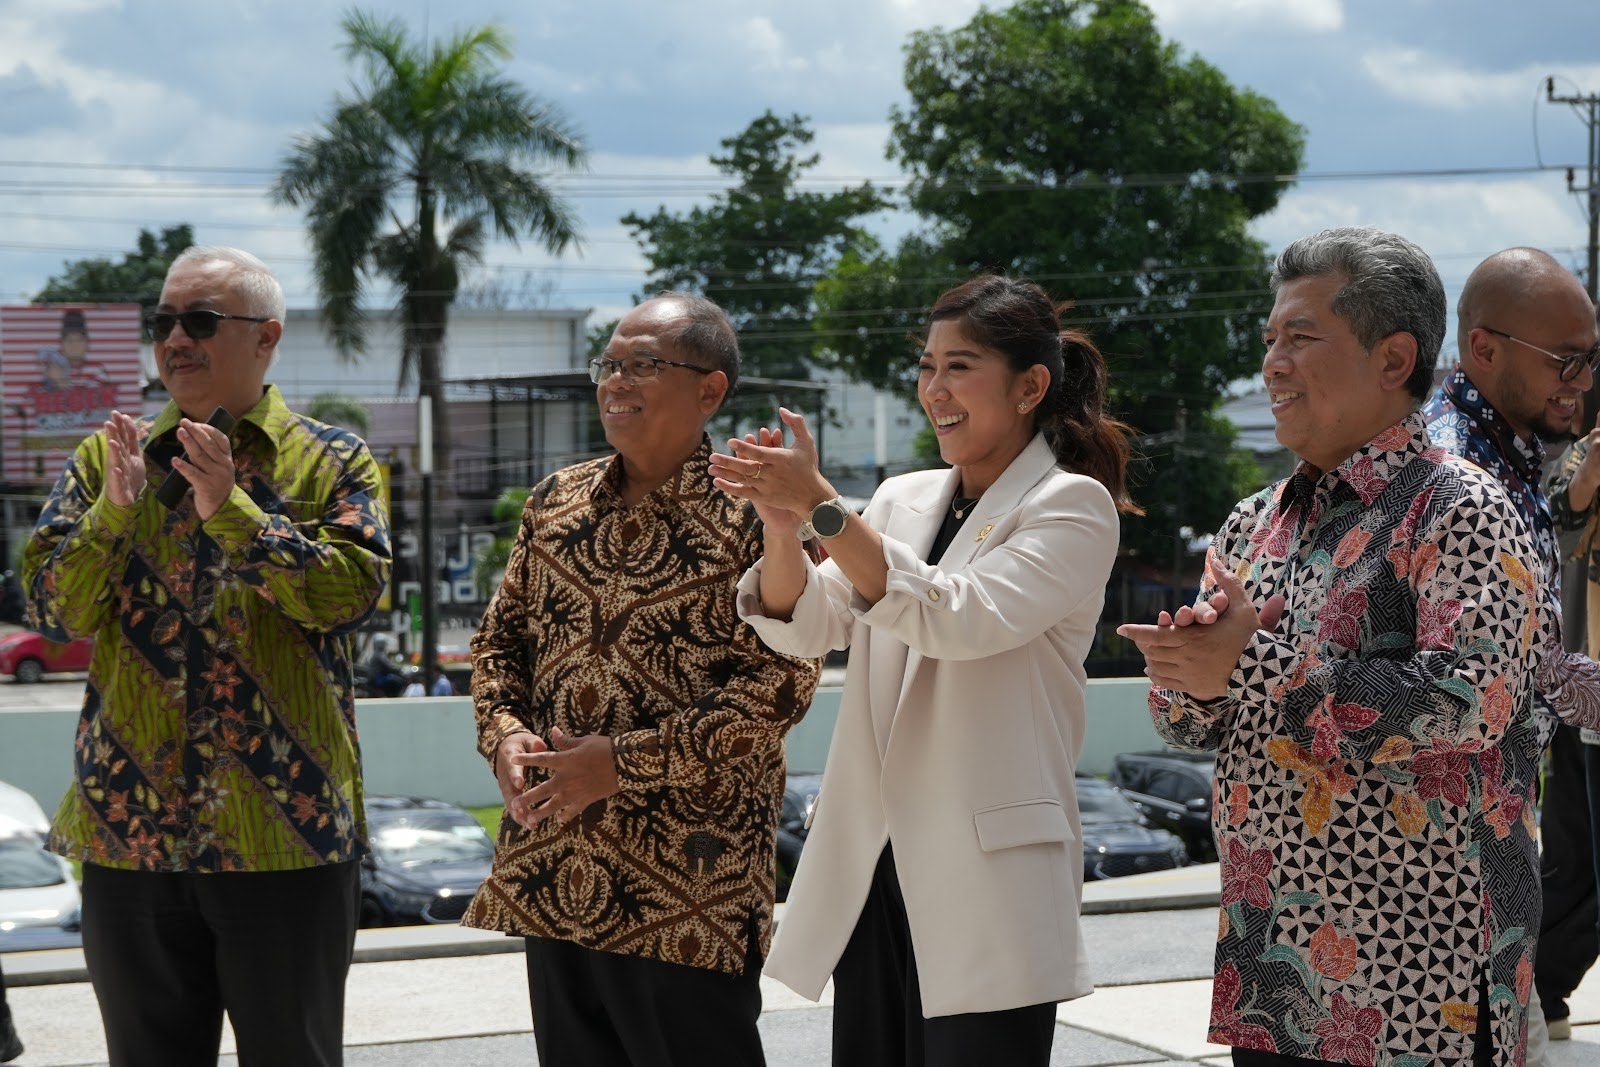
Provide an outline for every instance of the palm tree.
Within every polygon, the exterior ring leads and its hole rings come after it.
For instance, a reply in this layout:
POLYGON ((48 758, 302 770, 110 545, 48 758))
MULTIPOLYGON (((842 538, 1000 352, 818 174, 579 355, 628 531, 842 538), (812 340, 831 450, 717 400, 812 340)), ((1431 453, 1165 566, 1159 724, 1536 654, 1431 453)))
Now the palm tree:
POLYGON ((537 236, 551 253, 560 253, 577 242, 577 222, 571 207, 545 183, 541 168, 582 169, 587 159, 582 140, 554 105, 535 96, 500 73, 497 65, 511 57, 507 32, 492 23, 431 44, 412 40, 403 22, 356 11, 343 18, 345 57, 361 66, 365 78, 354 97, 337 97, 333 117, 315 134, 298 136, 270 193, 275 202, 306 208, 317 283, 330 336, 343 357, 357 357, 365 347, 364 285, 379 278, 399 291, 398 309, 404 332, 400 384, 407 385, 415 371, 421 395, 434 400, 434 469, 448 477, 449 435, 441 382, 441 355, 449 311, 466 268, 479 262, 491 233, 516 243, 521 236, 537 236))
POLYGON ((325 423, 354 431, 359 437, 366 438, 370 435, 370 415, 366 406, 356 397, 336 392, 323 392, 315 395, 305 404, 304 413, 312 418, 325 423))

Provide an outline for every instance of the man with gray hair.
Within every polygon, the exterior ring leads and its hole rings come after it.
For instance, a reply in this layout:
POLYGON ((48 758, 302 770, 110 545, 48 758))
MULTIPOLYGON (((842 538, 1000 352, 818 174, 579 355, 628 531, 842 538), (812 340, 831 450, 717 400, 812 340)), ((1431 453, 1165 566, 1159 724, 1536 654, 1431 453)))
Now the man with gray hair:
POLYGON ((1427 396, 1446 324, 1442 283, 1426 254, 1405 239, 1371 228, 1329 230, 1294 242, 1278 258, 1262 368, 1279 437, 1302 461, 1289 478, 1238 504, 1212 544, 1200 602, 1154 624, 1121 627, 1146 655, 1154 725, 1174 745, 1217 749, 1214 824, 1222 866, 1222 909, 1209 1040, 1233 1046, 1234 1062, 1248 1067, 1304 1062, 1499 1067, 1520 1063, 1538 912, 1536 857, 1527 811, 1537 763, 1552 722, 1532 708, 1534 674, 1555 621, 1542 585, 1538 550, 1498 480, 1430 443, 1418 406, 1427 396))
POLYGON ((359 908, 359 860, 367 850, 347 635, 370 617, 391 570, 387 517, 378 465, 357 436, 293 413, 265 378, 284 327, 280 284, 256 256, 225 247, 195 247, 173 261, 149 325, 158 370, 172 400, 153 418, 116 412, 75 453, 49 496, 23 560, 35 626, 54 640, 94 637, 93 657, 74 749, 75 778, 53 821, 50 848, 83 864, 83 943, 113 1065, 215 1063, 226 1010, 244 1063, 321 1065, 342 1062, 343 997, 359 908))

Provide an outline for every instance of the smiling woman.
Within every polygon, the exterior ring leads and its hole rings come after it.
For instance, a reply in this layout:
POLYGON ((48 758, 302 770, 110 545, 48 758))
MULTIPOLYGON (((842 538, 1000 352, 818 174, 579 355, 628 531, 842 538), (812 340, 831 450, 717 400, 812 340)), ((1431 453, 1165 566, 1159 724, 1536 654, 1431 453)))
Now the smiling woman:
POLYGON ((992 276, 974 279, 944 294, 934 306, 919 367, 918 396, 952 470, 919 472, 885 481, 862 516, 850 511, 817 469, 815 446, 803 416, 781 412, 795 440, 786 448, 782 429, 765 429, 711 458, 720 488, 753 501, 764 523, 764 557, 740 582, 739 610, 772 649, 799 657, 850 648, 845 695, 805 847, 766 972, 813 999, 834 980, 834 1065, 921 1063, 920 1047, 941 1047, 953 1062, 1047 1063, 1055 1027, 1053 1003, 1088 993, 1076 911, 1084 870, 1074 764, 1084 732, 1084 668, 1118 539, 1117 509, 1135 510, 1125 490, 1126 429, 1104 415, 1106 367, 1087 337, 1060 328, 1057 310, 1041 288, 1025 281, 992 276), (818 566, 803 552, 797 535, 825 541, 830 558, 818 566))

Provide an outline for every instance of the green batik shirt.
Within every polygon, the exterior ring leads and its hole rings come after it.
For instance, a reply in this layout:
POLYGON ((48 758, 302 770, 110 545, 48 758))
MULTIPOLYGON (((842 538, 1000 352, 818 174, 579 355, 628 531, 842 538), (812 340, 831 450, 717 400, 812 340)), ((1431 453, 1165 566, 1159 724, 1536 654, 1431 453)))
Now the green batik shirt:
POLYGON ((81 443, 52 491, 23 558, 33 623, 52 640, 91 635, 96 641, 74 748, 75 779, 54 819, 49 847, 63 856, 112 867, 165 872, 279 871, 357 859, 366 849, 349 634, 371 616, 391 570, 388 520, 378 465, 358 436, 291 412, 273 386, 230 434, 237 476, 230 498, 202 524, 191 492, 171 511, 154 498, 176 453, 177 405, 138 422, 148 484, 131 506, 115 506, 103 493, 108 453, 104 430, 81 443))

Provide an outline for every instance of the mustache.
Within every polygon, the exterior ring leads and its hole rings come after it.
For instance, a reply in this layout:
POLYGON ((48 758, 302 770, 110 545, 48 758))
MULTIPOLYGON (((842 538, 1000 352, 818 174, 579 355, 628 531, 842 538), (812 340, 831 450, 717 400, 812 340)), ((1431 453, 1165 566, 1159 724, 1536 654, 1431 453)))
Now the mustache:
POLYGON ((187 352, 170 354, 165 361, 165 368, 171 370, 176 363, 180 362, 197 365, 203 368, 209 367, 209 358, 203 353, 197 349, 187 352))

